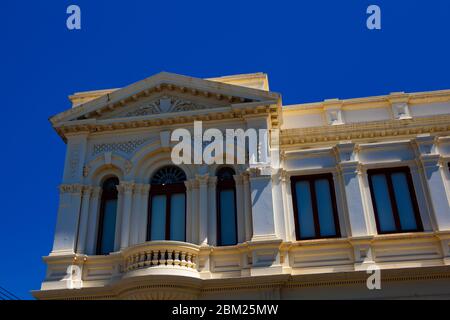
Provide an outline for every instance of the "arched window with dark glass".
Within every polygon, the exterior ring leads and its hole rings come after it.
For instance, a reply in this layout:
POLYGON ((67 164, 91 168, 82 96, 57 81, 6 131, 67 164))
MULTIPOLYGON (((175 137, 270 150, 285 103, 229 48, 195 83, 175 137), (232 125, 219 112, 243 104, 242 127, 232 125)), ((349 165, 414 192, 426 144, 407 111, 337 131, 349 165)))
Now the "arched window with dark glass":
POLYGON ((233 245, 237 244, 237 224, 236 201, 236 189, 234 177, 235 172, 232 168, 224 167, 217 172, 217 245, 222 246, 233 245))
POLYGON ((175 166, 167 166, 158 170, 151 179, 148 214, 148 230, 147 241, 166 240, 186 241, 186 190, 185 185, 186 175, 181 169, 175 166))
POLYGON ((118 193, 117 186, 119 182, 118 178, 113 177, 104 181, 102 188, 102 192, 100 209, 99 224, 97 243, 97 254, 102 255, 108 254, 114 251, 115 243, 116 218, 117 216, 117 205, 118 193))

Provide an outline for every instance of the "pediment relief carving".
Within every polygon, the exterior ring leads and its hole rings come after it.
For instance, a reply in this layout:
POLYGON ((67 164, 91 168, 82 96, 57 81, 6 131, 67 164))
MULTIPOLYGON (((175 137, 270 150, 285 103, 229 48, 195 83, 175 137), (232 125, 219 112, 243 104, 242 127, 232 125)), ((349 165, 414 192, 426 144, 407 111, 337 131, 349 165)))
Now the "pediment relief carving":
POLYGON ((102 119, 123 118, 145 116, 157 114, 179 112, 209 109, 226 106, 224 105, 212 104, 211 102, 205 101, 198 101, 194 99, 190 99, 189 97, 182 97, 167 95, 161 95, 158 97, 154 97, 150 99, 141 99, 135 102, 125 106, 120 110, 103 115, 99 118, 102 119))

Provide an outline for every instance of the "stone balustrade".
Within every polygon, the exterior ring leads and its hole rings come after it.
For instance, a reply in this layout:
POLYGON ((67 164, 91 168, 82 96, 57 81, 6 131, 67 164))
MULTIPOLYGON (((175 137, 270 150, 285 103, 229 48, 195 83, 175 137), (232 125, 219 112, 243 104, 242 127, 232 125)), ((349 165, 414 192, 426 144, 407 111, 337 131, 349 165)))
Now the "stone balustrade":
POLYGON ((196 245, 182 242, 172 241, 153 241, 131 247, 124 251, 123 255, 125 260, 123 272, 127 272, 139 269, 166 266, 164 267, 183 268, 197 270, 197 260, 199 251, 199 247, 196 245))

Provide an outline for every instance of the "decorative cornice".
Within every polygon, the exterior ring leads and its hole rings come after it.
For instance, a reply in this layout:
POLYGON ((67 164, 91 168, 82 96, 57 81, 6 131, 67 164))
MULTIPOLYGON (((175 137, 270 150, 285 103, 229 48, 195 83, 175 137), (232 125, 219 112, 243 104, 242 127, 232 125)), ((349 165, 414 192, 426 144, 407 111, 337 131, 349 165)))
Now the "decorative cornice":
POLYGON ((437 134, 442 133, 447 134, 450 129, 450 115, 442 115, 438 117, 417 118, 400 120, 376 121, 361 123, 346 124, 338 126, 325 126, 305 128, 281 130, 280 140, 281 146, 288 146, 302 144, 313 144, 327 142, 338 142, 344 140, 361 140, 377 138, 383 138, 405 136, 416 136, 420 134, 429 133, 437 134))
POLYGON ((281 111, 277 106, 275 101, 265 101, 256 103, 259 106, 249 105, 245 103, 235 107, 220 107, 180 112, 155 114, 145 116, 125 118, 100 120, 96 119, 76 120, 55 124, 54 128, 64 140, 66 135, 82 131, 90 133, 106 132, 118 130, 165 126, 190 124, 196 121, 214 121, 231 119, 241 119, 246 115, 263 115, 269 117, 272 128, 278 128, 280 124, 280 119, 281 111))

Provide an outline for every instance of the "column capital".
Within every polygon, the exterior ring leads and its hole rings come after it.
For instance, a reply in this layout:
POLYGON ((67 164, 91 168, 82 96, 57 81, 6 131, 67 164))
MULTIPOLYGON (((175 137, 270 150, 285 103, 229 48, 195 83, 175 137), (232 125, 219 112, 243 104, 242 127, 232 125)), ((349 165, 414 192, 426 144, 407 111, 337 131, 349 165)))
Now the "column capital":
POLYGON ((436 136, 429 134, 423 134, 425 135, 420 135, 415 138, 414 141, 416 143, 417 147, 418 150, 421 155, 436 154, 437 152, 436 147, 438 140, 436 136))
POLYGON ((184 182, 187 190, 198 189, 199 185, 198 180, 194 179, 189 179, 191 180, 187 180, 184 182))
POLYGON ((212 176, 208 178, 208 184, 210 187, 215 186, 216 186, 218 178, 216 177, 218 176, 212 176))
POLYGON ((207 185, 209 176, 209 174, 205 174, 199 175, 201 174, 196 174, 196 179, 198 182, 200 186, 202 186, 207 185))
POLYGON ((439 167, 443 166, 445 161, 444 160, 439 154, 423 154, 425 155, 420 155, 419 158, 425 169, 427 168, 434 167, 439 167))
POLYGON ((57 188, 59 188, 60 194, 68 193, 73 194, 81 194, 83 191, 84 185, 78 184, 62 184, 57 188))
POLYGON ((100 196, 102 192, 102 188, 98 186, 93 186, 92 189, 92 197, 98 197, 100 196))
POLYGON ((341 173, 345 175, 352 174, 361 174, 362 172, 362 164, 358 161, 346 161, 338 164, 338 168, 341 173))
POLYGON ((132 193, 135 188, 135 183, 131 181, 121 181, 119 185, 117 187, 118 191, 124 193, 132 193))
POLYGON ((90 196, 92 194, 93 190, 93 186, 88 185, 84 185, 82 189, 82 192, 83 196, 90 196))
POLYGON ((355 161, 356 159, 356 152, 357 148, 356 144, 350 141, 342 141, 337 144, 334 148, 336 154, 338 158, 338 162, 346 162, 355 161))

